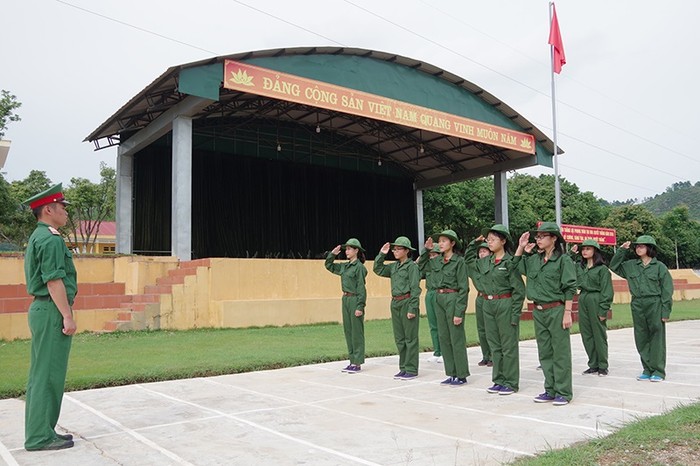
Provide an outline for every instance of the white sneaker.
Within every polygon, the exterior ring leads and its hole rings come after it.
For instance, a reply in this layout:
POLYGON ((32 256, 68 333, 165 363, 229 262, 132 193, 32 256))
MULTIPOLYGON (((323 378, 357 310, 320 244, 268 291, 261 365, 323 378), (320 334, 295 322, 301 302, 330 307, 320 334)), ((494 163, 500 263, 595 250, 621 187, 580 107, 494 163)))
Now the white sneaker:
POLYGON ((439 356, 437 357, 435 362, 438 363, 443 363, 443 357, 441 356, 439 356))

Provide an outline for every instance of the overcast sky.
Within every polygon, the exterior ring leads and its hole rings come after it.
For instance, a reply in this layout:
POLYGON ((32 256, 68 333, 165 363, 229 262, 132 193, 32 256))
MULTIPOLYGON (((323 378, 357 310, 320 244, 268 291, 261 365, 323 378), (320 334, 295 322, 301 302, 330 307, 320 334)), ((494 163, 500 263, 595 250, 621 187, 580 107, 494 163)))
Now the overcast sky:
MULTIPOLYGON (((22 122, 11 123, 5 137, 13 142, 3 172, 8 180, 22 179, 33 169, 44 170, 53 181, 69 184, 71 177, 98 179, 101 160, 115 167, 116 147, 95 152, 91 144, 82 142, 87 135, 170 66, 232 53, 283 47, 339 45, 390 52, 431 63, 479 85, 508 104, 551 137, 552 120, 548 36, 549 31, 548 2, 543 0, 479 1, 434 0, 214 1, 52 0, 14 1, 3 4, 0 87, 16 95, 23 105, 19 110, 22 122)), ((651 197, 678 181, 700 181, 700 157, 695 140, 700 94, 697 85, 700 1, 603 0, 560 0, 556 4, 568 64, 557 78, 559 144, 567 153, 560 158, 561 176, 609 201, 651 197)), ((550 168, 522 170, 530 174, 553 173, 550 168)))

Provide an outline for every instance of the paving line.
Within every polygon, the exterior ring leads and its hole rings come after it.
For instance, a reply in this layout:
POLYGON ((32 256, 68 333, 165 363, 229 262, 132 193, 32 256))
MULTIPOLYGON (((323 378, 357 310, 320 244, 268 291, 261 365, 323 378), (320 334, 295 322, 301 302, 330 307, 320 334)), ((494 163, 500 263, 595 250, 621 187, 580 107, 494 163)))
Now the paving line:
POLYGON ((14 458, 11 453, 9 449, 0 441, 0 458, 2 458, 7 464, 7 466, 19 466, 19 465, 14 458))
MULTIPOLYGON (((367 417, 318 405, 321 403, 336 400, 319 400, 312 402, 303 402, 265 393, 234 385, 222 384, 236 389, 258 395, 262 397, 270 397, 294 403, 298 406, 309 406, 343 415, 386 425, 402 429, 414 431, 454 440, 462 441, 468 443, 520 455, 534 456, 532 452, 527 452, 509 448, 498 445, 467 439, 462 437, 452 436, 432 431, 404 425, 393 423, 376 418, 367 417)), ((372 394, 381 394, 387 391, 395 390, 395 388, 376 391, 368 391, 372 394)), ((345 398, 360 396, 360 394, 353 394, 345 398)), ((220 382, 212 381, 212 383, 221 384, 220 382)))
MULTIPOLYGON (((648 396, 656 398, 669 399, 674 399, 682 401, 693 401, 693 398, 689 396, 682 397, 665 394, 658 394, 646 392, 638 392, 634 391, 620 390, 597 386, 588 386, 580 384, 575 384, 576 387, 581 387, 597 391, 606 391, 623 394, 630 394, 640 396, 648 396)), ((660 384, 670 384, 696 387, 696 384, 687 384, 685 383, 664 381, 660 384)), ((521 378, 520 381, 535 382, 542 383, 542 380, 537 380, 521 378)), ((641 384, 650 384, 653 382, 636 381, 641 384)))
POLYGON ((283 433, 254 422, 207 407, 202 405, 178 398, 153 390, 137 385, 139 388, 156 395, 181 403, 219 414, 224 417, 234 420, 241 423, 283 438, 287 440, 320 450, 333 455, 361 464, 375 466, 381 466, 380 464, 369 461, 329 448, 283 433))
POLYGON ((94 414, 100 418, 125 432, 141 442, 156 450, 179 464, 194 466, 193 464, 180 457, 174 453, 164 448, 132 429, 128 428, 117 421, 107 416, 101 412, 67 394, 64 394, 64 398, 74 403, 80 407, 94 414))

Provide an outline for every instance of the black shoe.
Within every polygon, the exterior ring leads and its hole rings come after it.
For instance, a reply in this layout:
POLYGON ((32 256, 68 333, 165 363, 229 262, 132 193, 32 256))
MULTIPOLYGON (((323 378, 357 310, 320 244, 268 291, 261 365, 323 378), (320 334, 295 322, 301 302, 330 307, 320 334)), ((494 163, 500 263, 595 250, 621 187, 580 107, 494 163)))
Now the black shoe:
POLYGON ((70 434, 60 434, 56 433, 57 438, 64 440, 73 440, 73 436, 70 434))
POLYGON ((599 369, 598 372, 598 376, 603 377, 608 375, 608 369, 599 369))
POLYGON ((27 449, 29 451, 37 451, 54 450, 58 450, 70 448, 74 446, 74 442, 71 440, 64 440, 60 438, 56 438, 51 442, 39 448, 27 449))
POLYGON ((451 377, 448 377, 439 384, 443 385, 450 385, 455 378, 450 376, 451 377))
POLYGON ((486 367, 493 367, 493 361, 491 361, 489 360, 486 365, 488 366, 486 367))
POLYGON ((402 379, 406 373, 405 371, 401 371, 399 372, 392 377, 395 379, 402 379))
POLYGON ((599 369, 597 368, 590 368, 585 371, 582 372, 583 375, 593 374, 597 374, 599 371, 599 369))
POLYGON ((482 359, 478 364, 478 366, 486 366, 489 361, 485 359, 482 359))

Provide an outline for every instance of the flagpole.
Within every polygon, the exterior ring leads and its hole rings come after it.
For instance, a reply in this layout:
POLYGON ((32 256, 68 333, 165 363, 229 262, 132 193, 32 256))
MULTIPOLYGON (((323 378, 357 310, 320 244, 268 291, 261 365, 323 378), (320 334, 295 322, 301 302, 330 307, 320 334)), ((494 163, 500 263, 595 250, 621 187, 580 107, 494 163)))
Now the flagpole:
MULTIPOLYGON (((557 117, 556 116, 556 91, 554 65, 554 46, 550 44, 550 58, 551 80, 552 107, 553 129, 553 142, 554 146, 553 157, 553 164, 555 175, 555 211, 556 223, 561 227, 562 222, 561 213, 561 198, 559 172, 558 157, 557 117)), ((555 3, 551 2, 549 4, 549 24, 552 25, 552 8, 555 3)))

